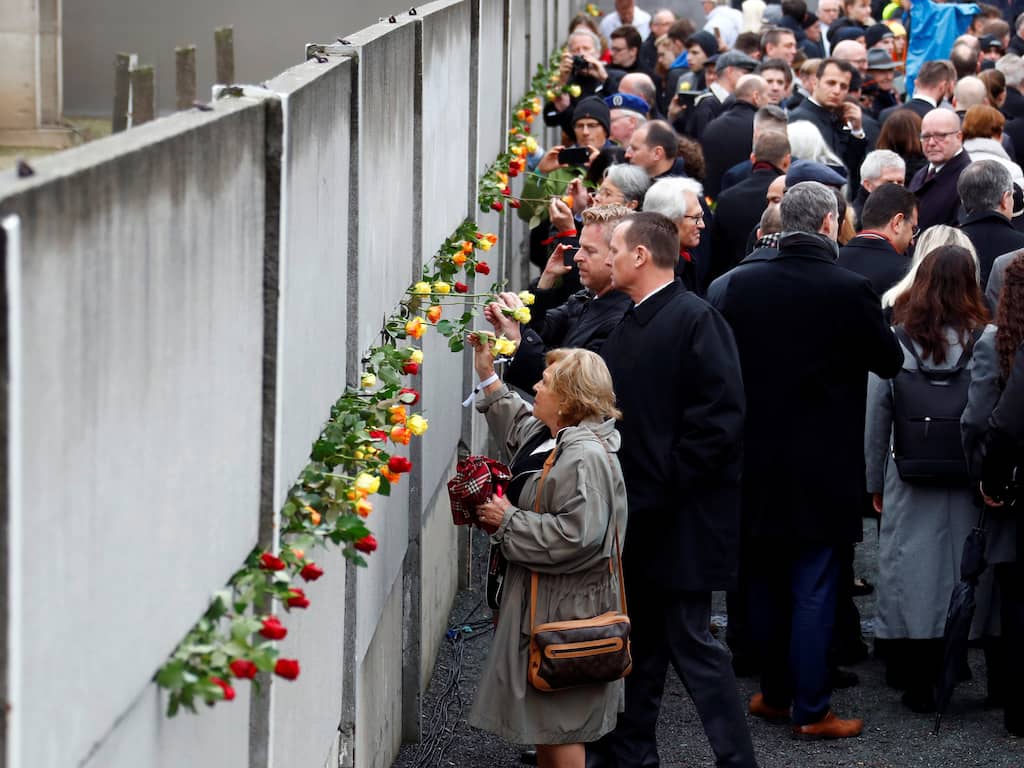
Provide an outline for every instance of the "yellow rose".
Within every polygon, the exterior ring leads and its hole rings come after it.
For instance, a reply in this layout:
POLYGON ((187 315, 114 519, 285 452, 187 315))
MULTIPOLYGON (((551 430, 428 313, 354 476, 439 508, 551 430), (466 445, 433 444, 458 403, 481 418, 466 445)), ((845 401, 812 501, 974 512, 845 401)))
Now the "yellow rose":
POLYGON ((494 341, 494 349, 495 353, 501 356, 505 356, 514 354, 516 350, 516 343, 504 337, 500 337, 494 341))
POLYGON ((428 421, 419 414, 415 414, 408 419, 406 426, 414 435, 419 436, 425 433, 428 428, 428 421))
POLYGON ((568 87, 568 91, 573 98, 578 98, 582 91, 581 87, 577 84, 574 83, 568 87))
POLYGON ((514 319, 523 324, 528 324, 531 319, 531 315, 530 310, 526 307, 519 307, 514 310, 512 314, 514 319))
POLYGON ((451 288, 450 284, 444 281, 435 281, 433 284, 433 291, 439 294, 446 294, 450 293, 451 288))
POLYGON ((524 290, 519 293, 518 296, 525 306, 529 306, 533 305, 535 301, 535 296, 531 292, 524 290))
POLYGON ((419 281, 413 285, 411 292, 415 295, 429 295, 431 291, 430 284, 424 281, 419 281))
POLYGON ((422 350, 415 348, 410 350, 408 360, 418 364, 422 363, 424 358, 422 350))
POLYGON ((527 149, 531 154, 536 152, 538 148, 538 144, 536 140, 531 136, 526 138, 525 145, 527 149))
POLYGON ((380 477, 363 472, 356 477, 355 486, 357 492, 364 496, 376 493, 379 489, 380 485, 380 477))
POLYGON ((482 251, 488 251, 492 248, 492 244, 489 240, 485 239, 481 239, 477 245, 482 251))
POLYGON ((548 100, 553 102, 556 98, 556 95, 554 91, 550 89, 548 89, 545 95, 548 100))
POLYGON ((375 375, 371 373, 364 373, 361 378, 361 386, 365 389, 369 389, 375 386, 377 382, 377 379, 375 375))

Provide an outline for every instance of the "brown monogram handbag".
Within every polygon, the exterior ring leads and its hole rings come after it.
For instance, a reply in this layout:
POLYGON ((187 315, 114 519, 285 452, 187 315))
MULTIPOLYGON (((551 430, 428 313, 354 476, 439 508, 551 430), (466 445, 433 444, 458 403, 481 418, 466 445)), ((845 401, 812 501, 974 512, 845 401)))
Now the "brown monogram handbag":
MULTIPOLYGON (((536 571, 531 573, 530 615, 531 634, 528 669, 528 680, 533 687, 540 691, 553 691, 582 686, 608 683, 628 675, 632 665, 629 636, 631 623, 627 614, 618 530, 616 524, 615 535, 615 552, 622 612, 611 611, 589 618, 536 624, 536 600, 539 575, 536 571)), ((546 463, 538 485, 534 511, 539 511, 540 495, 544 480, 558 452, 553 450, 546 463)))

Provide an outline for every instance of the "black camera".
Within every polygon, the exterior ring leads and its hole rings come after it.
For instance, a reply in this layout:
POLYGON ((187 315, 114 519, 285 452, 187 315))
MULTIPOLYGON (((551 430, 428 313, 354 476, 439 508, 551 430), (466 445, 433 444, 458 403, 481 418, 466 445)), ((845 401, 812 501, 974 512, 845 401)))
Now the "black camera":
POLYGON ((574 76, 585 74, 589 67, 587 60, 581 55, 574 55, 572 58, 572 67, 571 74, 574 76))

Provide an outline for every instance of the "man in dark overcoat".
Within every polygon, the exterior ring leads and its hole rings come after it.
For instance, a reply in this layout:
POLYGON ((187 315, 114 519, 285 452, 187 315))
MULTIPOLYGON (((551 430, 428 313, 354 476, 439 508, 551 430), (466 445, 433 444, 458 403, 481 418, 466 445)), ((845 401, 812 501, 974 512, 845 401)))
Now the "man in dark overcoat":
POLYGON ((842 159, 854 188, 859 182, 859 169, 867 150, 867 141, 863 123, 863 115, 860 107, 847 99, 856 70, 849 62, 833 59, 825 59, 820 65, 817 74, 818 79, 812 95, 789 113, 789 122, 808 120, 817 127, 823 138, 835 154, 842 159))
POLYGON ((917 196, 919 203, 919 224, 922 230, 937 224, 955 226, 958 221, 961 204, 957 184, 960 174, 971 162, 970 156, 963 148, 963 135, 958 114, 949 110, 935 108, 923 118, 921 136, 922 148, 928 164, 920 169, 911 180, 907 187, 917 196))
POLYGON ((911 258, 907 252, 917 232, 917 201, 914 194, 900 184, 886 183, 876 188, 866 199, 862 214, 863 230, 839 249, 838 265, 866 277, 879 298, 907 274, 911 264, 911 258))
POLYGON ((744 75, 738 82, 732 99, 727 101, 723 112, 710 123, 700 140, 703 150, 706 165, 704 181, 705 193, 713 199, 718 196, 723 175, 729 168, 748 158, 752 149, 755 113, 766 102, 767 84, 759 75, 744 75))
POLYGON ((791 721, 794 734, 802 738, 840 738, 858 735, 864 726, 861 720, 841 720, 831 711, 828 654, 835 613, 839 563, 836 550, 860 539, 865 480, 863 443, 868 370, 888 379, 901 370, 903 351, 883 319, 879 300, 866 278, 836 266, 837 203, 833 190, 816 182, 802 182, 789 189, 781 201, 782 232, 776 257, 743 263, 710 285, 709 299, 731 325, 738 346, 748 406, 744 438, 743 493, 744 565, 750 578, 750 619, 762 657, 761 691, 750 700, 750 712, 770 720, 791 721))
POLYGON ((714 221, 711 230, 711 243, 712 261, 708 282, 727 272, 747 255, 747 243, 751 233, 757 225, 766 206, 766 194, 773 181, 788 170, 791 158, 789 141, 785 134, 769 132, 759 136, 752 155, 753 170, 748 178, 721 193, 717 202, 714 221))
POLYGON ((1024 248, 1024 233, 1017 230, 1011 221, 1014 205, 1014 187, 1011 175, 1004 165, 994 160, 982 160, 970 164, 959 176, 957 187, 966 215, 961 221, 961 229, 971 241, 976 251, 980 267, 980 285, 986 286, 996 258, 1006 253, 1024 248))
MULTIPOLYGON (((617 225, 610 245, 613 285, 636 302, 602 347, 623 416, 619 426, 623 442, 619 455, 625 477, 630 511, 624 554, 624 572, 632 631, 633 669, 626 679, 625 708, 614 731, 589 749, 588 766, 658 766, 656 728, 667 668, 671 662, 689 693, 700 716, 718 766, 757 766, 728 651, 710 633, 711 591, 732 588, 736 574, 739 527, 739 490, 744 399, 736 348, 727 323, 711 306, 684 288, 674 275, 679 241, 675 225, 665 216, 645 211, 617 225)), ((695 192, 684 192, 690 216, 702 214, 695 192)))

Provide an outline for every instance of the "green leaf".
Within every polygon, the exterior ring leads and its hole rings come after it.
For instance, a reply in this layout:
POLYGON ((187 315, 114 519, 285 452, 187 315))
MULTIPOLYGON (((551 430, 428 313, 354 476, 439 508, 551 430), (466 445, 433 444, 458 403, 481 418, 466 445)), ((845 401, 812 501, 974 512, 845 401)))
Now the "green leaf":
POLYGON ((170 689, 176 689, 181 687, 184 683, 183 674, 185 670, 185 665, 184 661, 177 660, 166 663, 158 672, 156 678, 156 682, 159 686, 170 689))

